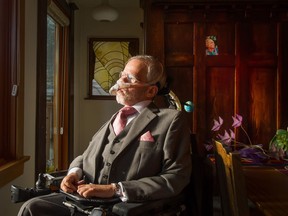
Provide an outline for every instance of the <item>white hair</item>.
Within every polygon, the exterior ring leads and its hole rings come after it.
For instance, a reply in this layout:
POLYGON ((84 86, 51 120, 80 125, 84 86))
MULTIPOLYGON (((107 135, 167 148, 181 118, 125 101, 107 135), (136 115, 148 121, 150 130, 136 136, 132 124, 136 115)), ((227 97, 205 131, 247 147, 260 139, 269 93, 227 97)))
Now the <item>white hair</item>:
POLYGON ((132 60, 134 59, 138 59, 142 61, 146 64, 147 70, 147 79, 149 84, 153 84, 157 85, 158 89, 159 90, 163 88, 166 84, 166 75, 163 69, 163 66, 160 61, 156 58, 152 56, 148 55, 137 55, 130 58, 127 63, 132 60))

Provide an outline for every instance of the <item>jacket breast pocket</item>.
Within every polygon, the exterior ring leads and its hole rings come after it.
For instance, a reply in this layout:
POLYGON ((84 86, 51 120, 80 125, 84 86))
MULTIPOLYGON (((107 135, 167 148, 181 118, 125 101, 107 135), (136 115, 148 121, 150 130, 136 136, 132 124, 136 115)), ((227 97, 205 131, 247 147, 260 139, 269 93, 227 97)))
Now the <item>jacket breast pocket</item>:
POLYGON ((143 150, 147 149, 148 150, 152 150, 157 148, 157 142, 143 141, 139 141, 139 149, 143 149, 143 150))

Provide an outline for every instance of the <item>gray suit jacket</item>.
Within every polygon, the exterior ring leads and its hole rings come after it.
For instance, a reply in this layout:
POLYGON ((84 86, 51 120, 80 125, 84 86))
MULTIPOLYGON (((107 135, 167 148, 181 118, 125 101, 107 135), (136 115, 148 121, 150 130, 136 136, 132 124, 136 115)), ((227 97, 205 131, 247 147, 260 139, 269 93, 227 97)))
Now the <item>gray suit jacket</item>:
MULTIPOLYGON (((122 182, 128 197, 128 202, 134 202, 148 200, 167 198, 179 194, 189 182, 191 171, 191 158, 189 128, 182 112, 172 109, 159 109, 152 103, 141 112, 133 121, 129 131, 123 141, 119 151, 111 164, 107 182, 111 183, 116 182, 122 182), (141 136, 147 133, 153 137, 152 139, 141 141, 141 136)), ((92 182, 98 183, 96 177, 102 166, 102 155, 104 147, 107 141, 107 137, 109 133, 109 126, 115 115, 104 125, 103 125, 93 137, 88 147, 83 154, 74 159, 70 165, 70 168, 75 167, 80 167, 92 182)))

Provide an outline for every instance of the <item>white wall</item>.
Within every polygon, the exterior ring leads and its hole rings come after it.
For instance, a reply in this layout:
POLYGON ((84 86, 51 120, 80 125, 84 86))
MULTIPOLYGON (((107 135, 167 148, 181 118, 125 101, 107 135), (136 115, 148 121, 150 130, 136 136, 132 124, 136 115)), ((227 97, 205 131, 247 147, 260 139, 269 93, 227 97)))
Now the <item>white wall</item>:
POLYGON ((143 50, 143 32, 140 24, 143 20, 143 11, 139 8, 123 8, 119 9, 119 18, 115 21, 110 23, 104 22, 98 22, 94 20, 91 15, 91 8, 81 8, 75 12, 76 19, 75 34, 75 115, 75 156, 84 151, 93 135, 100 126, 109 119, 114 112, 118 110, 120 106, 113 100, 85 100, 88 94, 88 66, 87 68, 88 60, 88 38, 93 37, 106 38, 130 38, 132 37, 139 38, 140 42, 140 50, 143 50))
MULTIPOLYGON (((99 23, 93 20, 90 15, 92 9, 86 8, 80 8, 75 13, 76 24, 75 29, 75 93, 74 97, 75 105, 75 117, 74 121, 75 125, 74 140, 75 156, 83 152, 87 146, 91 138, 96 131, 120 106, 113 100, 85 100, 88 94, 88 69, 87 42, 89 37, 116 37, 114 38, 136 37, 140 39, 140 50, 143 50, 143 33, 139 23, 142 22, 142 9, 121 8, 119 11, 119 19, 111 23, 99 23)), ((13 184, 28 187, 34 187, 34 181, 35 158, 34 154, 35 150, 36 96, 36 69, 37 13, 37 0, 26 0, 25 11, 25 21, 26 25, 25 30, 25 81, 24 128, 24 155, 28 155, 32 157, 25 165, 24 174, 15 180, 0 189, 0 215, 11 216, 16 216, 21 204, 13 204, 10 200, 10 185, 13 184)))

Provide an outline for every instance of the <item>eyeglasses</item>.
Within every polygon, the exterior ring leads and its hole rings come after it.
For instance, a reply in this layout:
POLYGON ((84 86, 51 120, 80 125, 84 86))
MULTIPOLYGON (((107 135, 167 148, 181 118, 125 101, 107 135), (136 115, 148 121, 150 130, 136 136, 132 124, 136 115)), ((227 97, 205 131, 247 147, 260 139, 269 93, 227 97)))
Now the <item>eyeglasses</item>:
POLYGON ((118 85, 123 88, 123 87, 127 88, 132 86, 136 87, 135 86, 141 87, 146 86, 153 86, 158 84, 156 83, 155 85, 153 82, 153 84, 141 81, 137 79, 134 75, 130 74, 127 73, 127 74, 122 71, 120 72, 119 73, 119 80, 117 82, 118 85))
POLYGON ((143 82, 139 80, 134 76, 131 74, 124 73, 122 70, 119 74, 119 79, 125 79, 123 78, 127 79, 125 81, 125 83, 143 83, 143 82))

